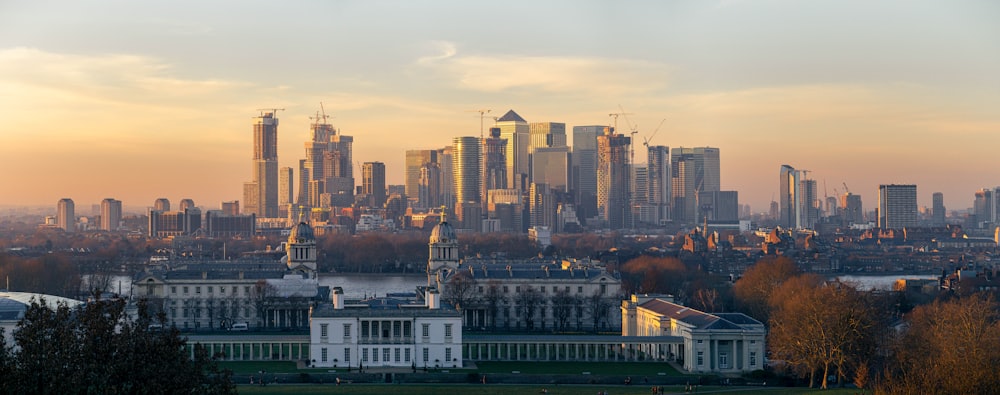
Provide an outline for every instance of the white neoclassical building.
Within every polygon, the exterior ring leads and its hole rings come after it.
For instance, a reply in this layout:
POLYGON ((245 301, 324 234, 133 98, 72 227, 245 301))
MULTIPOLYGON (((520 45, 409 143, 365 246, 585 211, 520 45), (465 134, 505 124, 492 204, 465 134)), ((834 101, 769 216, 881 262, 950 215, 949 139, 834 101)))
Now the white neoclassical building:
POLYGON ((633 295, 630 300, 622 301, 622 336, 668 336, 679 338, 680 342, 645 345, 645 353, 655 358, 676 360, 688 372, 709 373, 741 373, 762 369, 764 365, 766 330, 762 323, 742 313, 707 313, 674 303, 669 296, 633 295))
POLYGON ((360 301, 345 302, 341 287, 335 287, 331 294, 332 303, 315 306, 310 315, 310 363, 315 367, 345 368, 408 367, 413 369, 462 367, 462 322, 460 314, 449 306, 440 304, 440 296, 434 288, 424 289, 424 303, 415 303, 415 299, 386 297, 368 299, 360 301))

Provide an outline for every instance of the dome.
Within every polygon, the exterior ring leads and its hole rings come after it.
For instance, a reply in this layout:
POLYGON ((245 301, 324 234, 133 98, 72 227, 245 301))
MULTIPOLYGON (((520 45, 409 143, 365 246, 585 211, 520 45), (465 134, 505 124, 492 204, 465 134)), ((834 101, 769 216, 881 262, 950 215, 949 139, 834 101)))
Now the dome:
POLYGON ((456 242, 457 238, 453 227, 448 222, 444 221, 439 223, 432 229, 429 242, 432 243, 441 243, 456 242))
POLYGON ((304 222, 300 222, 300 223, 292 228, 289 236, 288 243, 297 243, 310 242, 315 241, 315 237, 312 229, 309 225, 304 222))

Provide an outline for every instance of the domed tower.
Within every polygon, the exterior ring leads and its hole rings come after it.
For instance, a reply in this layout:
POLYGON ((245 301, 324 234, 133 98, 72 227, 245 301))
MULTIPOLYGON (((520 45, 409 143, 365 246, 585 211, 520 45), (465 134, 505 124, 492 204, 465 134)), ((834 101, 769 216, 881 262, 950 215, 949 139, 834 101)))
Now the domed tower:
POLYGON ((432 230, 429 240, 429 257, 427 270, 429 280, 436 276, 437 272, 444 268, 453 269, 457 269, 460 262, 458 241, 453 227, 447 221, 442 211, 441 220, 432 230))
POLYGON ((316 240, 312 228, 304 222, 300 222, 299 224, 293 227, 289 236, 287 243, 287 255, 286 260, 288 269, 306 274, 310 278, 317 278, 317 255, 316 240))

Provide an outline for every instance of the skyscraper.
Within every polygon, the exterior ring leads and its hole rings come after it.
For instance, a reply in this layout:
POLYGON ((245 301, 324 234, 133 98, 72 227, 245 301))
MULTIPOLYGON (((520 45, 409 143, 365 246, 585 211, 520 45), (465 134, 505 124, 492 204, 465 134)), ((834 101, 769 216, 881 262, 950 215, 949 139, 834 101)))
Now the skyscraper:
POLYGON ((483 187, 482 196, 487 196, 487 192, 492 189, 507 189, 507 176, 506 153, 507 143, 506 139, 500 138, 501 130, 497 127, 492 127, 489 136, 483 140, 483 175, 482 179, 483 187))
POLYGON ((278 181, 279 195, 278 201, 279 207, 279 211, 281 211, 281 207, 285 207, 287 211, 287 205, 295 202, 294 197, 294 184, 293 169, 290 167, 281 167, 279 170, 279 183, 278 181))
POLYGON ((163 211, 170 211, 170 201, 166 198, 159 198, 155 200, 154 205, 154 210, 163 211))
POLYGON ((254 142, 252 180, 244 185, 244 208, 246 212, 255 214, 259 217, 273 218, 278 216, 278 170, 277 147, 277 132, 278 120, 274 111, 264 111, 257 117, 253 127, 254 142))
POLYGON ((380 208, 385 205, 386 197, 386 183, 385 179, 386 175, 385 164, 382 162, 365 162, 362 166, 363 173, 362 186, 362 192, 369 196, 369 203, 370 207, 380 208))
POLYGON ((593 125, 589 126, 573 126, 573 146, 572 151, 573 155, 572 186, 576 191, 576 201, 579 215, 581 220, 597 216, 597 136, 603 133, 606 126, 593 125))
MULTIPOLYGON (((438 158, 438 150, 409 150, 405 151, 405 178, 404 182, 405 188, 405 193, 409 201, 418 203, 414 206, 424 208, 437 206, 437 203, 421 200, 420 183, 421 175, 424 167, 428 164, 432 164, 439 165, 438 158)), ((434 186, 434 190, 438 190, 438 186, 434 186)), ((434 196, 434 200, 437 201, 437 196, 434 196)))
POLYGON ((597 136, 597 152, 598 158, 597 165, 597 201, 598 211, 611 229, 623 229, 631 226, 630 221, 631 216, 629 192, 630 188, 630 172, 628 150, 630 142, 630 137, 620 134, 616 134, 612 127, 608 127, 603 135, 597 136))
POLYGON ((802 194, 800 190, 801 185, 800 173, 792 167, 788 165, 782 165, 780 170, 779 193, 780 217, 779 224, 784 227, 791 229, 800 228, 802 222, 800 209, 801 205, 802 194))
POLYGON ((841 204, 843 208, 844 225, 857 224, 861 224, 865 222, 861 196, 847 192, 842 195, 841 204))
POLYGON ((878 227, 885 229, 901 229, 907 227, 912 227, 917 225, 917 191, 916 185, 911 185, 884 184, 879 186, 878 227))
POLYGON ((101 204, 101 216, 100 229, 107 231, 115 231, 119 229, 120 224, 122 217, 122 202, 111 198, 105 198, 101 204))
POLYGON ((196 207, 192 199, 186 198, 181 200, 179 203, 179 211, 183 211, 196 208, 196 207))
POLYGON ((75 205, 73 200, 69 198, 62 198, 57 205, 57 226, 67 232, 71 232, 75 231, 75 224, 76 220, 75 215, 75 205))
POLYGON ((551 190, 546 184, 531 182, 529 189, 529 226, 533 227, 538 226, 542 226, 553 227, 556 213, 556 208, 555 197, 551 190))
POLYGON ((657 218, 661 222, 670 219, 671 179, 671 175, 669 155, 669 148, 665 146, 649 146, 647 159, 648 193, 648 203, 652 204, 655 209, 657 218))
POLYGON ((944 205, 943 193, 939 192, 935 192, 932 196, 932 221, 934 226, 944 226, 946 222, 945 206, 944 205))
MULTIPOLYGON (((462 228, 477 231, 480 218, 469 218, 474 212, 470 206, 481 206, 481 173, 480 139, 476 137, 454 137, 453 142, 453 178, 456 206, 455 211, 462 228)), ((481 207, 478 213, 482 213, 481 207)))
MULTIPOLYGON (((531 179, 533 183, 545 184, 549 189, 563 193, 568 192, 570 187, 571 156, 568 147, 537 147, 531 155, 531 179)), ((503 189, 501 188, 490 188, 493 189, 503 189)))
POLYGON ((505 115, 497 119, 496 126, 500 128, 501 132, 500 137, 507 140, 506 156, 507 176, 508 180, 507 183, 508 187, 525 191, 528 174, 528 162, 530 131, 529 123, 512 110, 509 110, 505 115))
POLYGON ((686 148, 682 147, 671 149, 671 185, 674 201, 672 213, 675 220, 693 223, 699 222, 701 218, 698 214, 698 192, 706 192, 719 191, 721 182, 720 167, 720 152, 718 148, 708 147, 686 148))
POLYGON ((565 123, 547 122, 533 122, 529 124, 529 136, 528 153, 531 154, 536 148, 551 147, 565 147, 567 140, 565 123))

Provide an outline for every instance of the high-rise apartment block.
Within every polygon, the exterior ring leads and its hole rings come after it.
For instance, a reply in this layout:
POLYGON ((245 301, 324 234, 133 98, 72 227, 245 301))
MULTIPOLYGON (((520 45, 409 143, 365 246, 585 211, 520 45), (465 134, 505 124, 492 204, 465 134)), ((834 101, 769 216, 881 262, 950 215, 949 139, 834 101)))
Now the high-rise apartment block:
POLYGON ((842 214, 844 223, 845 225, 856 224, 862 224, 865 222, 861 196, 846 191, 841 197, 842 214))
POLYGON ((75 212, 75 205, 73 200, 69 198, 62 198, 57 205, 57 226, 67 232, 72 232, 76 230, 75 225, 76 221, 75 212))
POLYGON ((112 198, 105 198, 101 204, 101 214, 100 229, 107 231, 114 231, 118 230, 122 219, 122 202, 112 198))
POLYGON ((932 222, 934 226, 944 226, 946 222, 946 210, 944 204, 943 192, 935 192, 932 196, 932 222))
POLYGON ((481 155, 479 137, 454 137, 453 142, 453 176, 456 204, 456 213, 462 228, 478 231, 480 218, 469 218, 474 212, 469 210, 471 206, 480 206, 479 214, 483 213, 481 209, 482 202, 481 195, 481 179, 482 173, 480 165, 481 155))
MULTIPOLYGON (((437 202, 431 202, 421 199, 420 182, 425 167, 439 167, 440 163, 438 160, 438 150, 429 149, 431 150, 409 150, 405 151, 405 178, 404 182, 406 195, 410 201, 416 203, 415 207, 427 208, 436 206, 437 202)), ((440 185, 435 185, 426 187, 425 191, 429 188, 436 191, 440 185)), ((436 195, 432 197, 436 200, 436 195)))
POLYGON ((899 229, 910 227, 917 226, 917 189, 916 185, 911 185, 884 184, 879 186, 878 227, 885 229, 899 229))
POLYGON ((353 173, 353 137, 342 134, 326 121, 328 117, 324 114, 315 118, 315 122, 311 124, 311 139, 305 143, 306 158, 299 161, 299 193, 297 203, 314 207, 349 206, 354 203, 355 183, 353 173))
POLYGON ((362 187, 363 194, 367 195, 369 200, 369 206, 379 208, 384 206, 387 198, 386 187, 386 173, 385 164, 381 162, 365 162, 362 166, 363 170, 362 187))
POLYGON ((669 154, 669 148, 665 146, 649 146, 647 157, 647 188, 648 192, 647 197, 647 201, 654 208, 657 222, 660 223, 670 219, 670 207, 672 191, 672 185, 669 154))
POLYGON ((605 133, 597 137, 597 201, 598 211, 601 217, 611 229, 621 229, 630 227, 631 214, 629 193, 630 189, 630 174, 629 153, 628 149, 631 139, 627 136, 615 133, 614 128, 607 128, 605 133))
POLYGON ((278 120, 274 111, 264 111, 257 117, 253 126, 253 134, 254 138, 252 180, 244 184, 244 209, 248 212, 253 213, 260 217, 274 218, 278 216, 278 170, 277 147, 277 134, 278 120))
POLYGON ((674 201, 672 214, 675 220, 691 223, 698 223, 702 218, 698 204, 698 192, 706 192, 719 191, 721 187, 720 162, 720 152, 719 148, 707 147, 685 148, 684 147, 671 149, 671 187, 674 201))
POLYGON ((279 212, 283 206, 287 211, 287 205, 296 202, 294 198, 294 186, 295 180, 293 176, 293 169, 290 167, 281 167, 279 170, 278 184, 279 194, 278 205, 279 203, 279 212))

